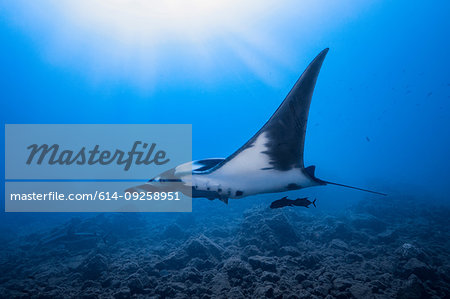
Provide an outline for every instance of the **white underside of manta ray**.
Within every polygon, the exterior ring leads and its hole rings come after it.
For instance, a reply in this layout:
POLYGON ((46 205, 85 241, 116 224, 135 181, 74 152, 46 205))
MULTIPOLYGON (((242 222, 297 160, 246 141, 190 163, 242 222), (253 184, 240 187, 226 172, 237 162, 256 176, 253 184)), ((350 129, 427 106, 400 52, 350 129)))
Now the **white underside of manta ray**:
POLYGON ((304 167, 303 155, 308 114, 313 93, 317 78, 328 49, 325 49, 316 56, 303 73, 285 99, 269 120, 247 143, 226 159, 209 159, 194 161, 180 165, 163 173, 144 184, 128 189, 127 192, 172 191, 175 185, 180 190, 176 190, 193 196, 211 199, 219 199, 228 204, 228 198, 242 198, 247 196, 265 193, 274 193, 332 184, 383 195, 384 194, 368 190, 326 181, 316 178, 314 174, 315 166, 304 167))

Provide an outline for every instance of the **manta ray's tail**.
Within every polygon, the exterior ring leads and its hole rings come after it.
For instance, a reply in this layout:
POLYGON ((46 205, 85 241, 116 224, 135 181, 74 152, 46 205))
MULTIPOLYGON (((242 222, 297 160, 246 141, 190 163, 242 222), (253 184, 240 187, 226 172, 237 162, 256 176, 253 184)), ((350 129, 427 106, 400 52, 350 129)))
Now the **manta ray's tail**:
POLYGON ((387 196, 387 194, 371 190, 361 188, 347 185, 338 183, 332 182, 322 180, 320 180, 326 184, 329 184, 344 187, 358 190, 371 193, 380 195, 387 196))
POLYGON ((310 177, 323 185, 329 184, 353 189, 380 195, 387 196, 387 194, 371 190, 361 188, 343 184, 327 181, 320 179, 315 176, 315 167, 314 165, 305 168, 305 171, 310 177))

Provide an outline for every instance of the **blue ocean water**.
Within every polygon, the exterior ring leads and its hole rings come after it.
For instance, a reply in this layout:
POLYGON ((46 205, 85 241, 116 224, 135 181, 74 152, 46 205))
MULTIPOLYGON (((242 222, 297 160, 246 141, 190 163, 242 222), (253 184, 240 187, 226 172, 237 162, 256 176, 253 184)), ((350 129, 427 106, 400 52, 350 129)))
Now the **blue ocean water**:
MULTIPOLYGON (((266 6, 255 15, 248 6, 231 18, 212 17, 203 23, 192 21, 186 34, 178 32, 183 26, 163 26, 152 31, 120 31, 119 23, 109 26, 103 12, 93 9, 84 20, 82 12, 46 1, 38 4, 10 1, 0 4, 0 53, 1 119, 3 124, 96 124, 185 123, 193 125, 193 159, 228 156, 248 140, 271 116, 311 60, 324 48, 330 48, 319 76, 310 109, 305 149, 305 165, 317 165, 316 175, 320 178, 388 193, 386 198, 334 186, 319 187, 290 192, 292 197, 317 197, 318 208, 271 211, 266 208, 283 194, 256 196, 233 200, 226 205, 219 201, 194 200, 192 214, 89 214, 0 213, 1 239, 3 243, 0 282, 0 296, 104 296, 217 297, 310 297, 441 297, 450 296, 449 223, 450 116, 449 5, 446 1, 425 2, 417 1, 346 1, 338 5, 324 2, 300 4, 288 1, 266 6), (41 250, 62 250, 65 257, 56 258, 42 254, 41 250), (76 241, 64 239, 66 232, 73 229, 93 236, 69 235, 76 241), (77 284, 61 288, 69 279, 77 284)), ((4 151, 4 130, 1 137, 4 151)))

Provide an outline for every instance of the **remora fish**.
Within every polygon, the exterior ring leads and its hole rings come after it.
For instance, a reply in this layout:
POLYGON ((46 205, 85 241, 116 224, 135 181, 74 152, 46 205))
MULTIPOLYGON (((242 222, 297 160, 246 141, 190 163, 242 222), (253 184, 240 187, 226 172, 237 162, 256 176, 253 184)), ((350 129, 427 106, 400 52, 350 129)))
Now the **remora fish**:
POLYGON ((145 184, 127 189, 126 192, 156 192, 179 191, 197 198, 218 199, 228 204, 228 198, 241 198, 257 194, 283 192, 315 186, 323 186, 329 184, 341 186, 382 195, 386 194, 323 180, 315 177, 315 166, 304 167, 304 147, 308 115, 313 92, 319 72, 329 49, 325 49, 316 56, 303 73, 285 99, 264 126, 246 143, 234 153, 227 158, 218 158, 199 160, 183 164, 169 170, 150 180, 145 184))
POLYGON ((298 198, 294 200, 288 199, 287 196, 275 201, 271 203, 270 207, 271 209, 275 209, 284 207, 289 206, 302 206, 308 208, 309 208, 309 205, 313 204, 315 208, 316 206, 315 204, 316 200, 315 198, 312 202, 306 198, 298 198))

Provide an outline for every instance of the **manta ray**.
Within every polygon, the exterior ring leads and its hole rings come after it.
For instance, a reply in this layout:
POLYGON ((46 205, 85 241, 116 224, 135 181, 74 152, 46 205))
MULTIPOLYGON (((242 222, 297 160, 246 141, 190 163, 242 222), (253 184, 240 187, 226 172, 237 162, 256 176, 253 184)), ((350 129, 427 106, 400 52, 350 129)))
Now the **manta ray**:
POLYGON ((183 164, 166 171, 144 184, 125 190, 130 192, 180 191, 195 198, 219 199, 227 204, 230 198, 241 198, 258 194, 283 192, 330 184, 383 195, 385 194, 369 190, 327 181, 315 177, 315 165, 304 167, 304 148, 307 122, 311 100, 318 76, 323 62, 329 49, 327 47, 317 55, 300 77, 279 107, 261 129, 241 147, 227 158, 215 158, 199 160, 183 164))

